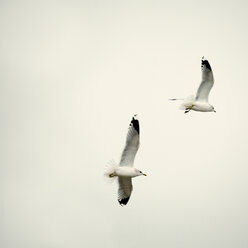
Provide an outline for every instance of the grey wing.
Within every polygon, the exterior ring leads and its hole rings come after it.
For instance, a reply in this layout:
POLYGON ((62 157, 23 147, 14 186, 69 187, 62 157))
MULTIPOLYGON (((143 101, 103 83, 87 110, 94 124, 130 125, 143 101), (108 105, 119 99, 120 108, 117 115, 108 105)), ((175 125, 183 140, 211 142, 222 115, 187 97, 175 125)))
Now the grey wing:
POLYGON ((136 114, 132 119, 129 127, 126 139, 126 143, 123 151, 121 157, 120 164, 118 165, 123 166, 133 166, 134 159, 139 147, 139 122, 136 116, 136 114))
POLYGON ((196 98, 196 100, 201 101, 208 101, 208 96, 210 91, 213 86, 214 82, 213 73, 210 65, 208 61, 206 60, 202 60, 201 64, 202 70, 202 81, 197 91, 196 98))
POLYGON ((118 201, 121 206, 122 204, 122 206, 127 204, 130 198, 132 190, 132 179, 128 177, 118 177, 119 186, 118 193, 118 201))

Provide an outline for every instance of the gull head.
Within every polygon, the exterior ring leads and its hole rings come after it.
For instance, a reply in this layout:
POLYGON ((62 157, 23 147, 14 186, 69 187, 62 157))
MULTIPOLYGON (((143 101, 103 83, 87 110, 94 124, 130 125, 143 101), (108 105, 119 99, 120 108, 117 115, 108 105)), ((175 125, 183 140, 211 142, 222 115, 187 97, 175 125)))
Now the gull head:
POLYGON ((216 111, 212 105, 211 106, 211 112, 215 112, 216 114, 216 111))
POLYGON ((146 176, 148 176, 141 171, 137 169, 134 171, 136 172, 136 176, 143 176, 141 175, 146 176))

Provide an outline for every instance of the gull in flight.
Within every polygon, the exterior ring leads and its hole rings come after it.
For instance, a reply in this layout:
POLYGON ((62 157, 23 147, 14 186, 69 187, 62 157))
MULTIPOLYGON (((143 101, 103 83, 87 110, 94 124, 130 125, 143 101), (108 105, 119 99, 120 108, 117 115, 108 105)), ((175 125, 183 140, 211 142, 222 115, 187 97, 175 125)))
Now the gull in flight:
POLYGON ((192 96, 189 97, 184 99, 169 99, 172 100, 183 100, 183 104, 182 102, 181 108, 185 110, 184 114, 185 113, 187 113, 191 110, 203 112, 216 112, 213 106, 208 103, 208 98, 211 88, 213 87, 214 81, 213 73, 210 65, 208 61, 208 60, 203 59, 205 58, 203 57, 201 62, 202 74, 202 80, 200 85, 197 91, 196 97, 192 96))
POLYGON ((126 143, 123 151, 121 157, 119 165, 113 162, 106 168, 105 176, 109 178, 118 178, 118 182, 119 186, 118 191, 118 203, 122 206, 127 204, 130 198, 133 187, 132 186, 132 178, 143 175, 146 176, 143 172, 133 167, 134 160, 140 144, 139 137, 139 121, 136 114, 132 119, 129 127, 126 139, 126 143))

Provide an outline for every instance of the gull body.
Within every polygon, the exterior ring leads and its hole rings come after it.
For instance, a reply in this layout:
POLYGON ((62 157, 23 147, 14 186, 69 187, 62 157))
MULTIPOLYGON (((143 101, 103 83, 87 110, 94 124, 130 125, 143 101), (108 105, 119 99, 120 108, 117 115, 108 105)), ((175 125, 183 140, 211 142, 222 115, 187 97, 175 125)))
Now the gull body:
POLYGON ((186 111, 188 110, 192 110, 202 112, 215 112, 214 107, 210 104, 208 102, 204 102, 195 100, 191 102, 190 102, 185 101, 185 103, 182 103, 181 108, 182 108, 186 111))
POLYGON ((115 177, 113 176, 122 177, 127 177, 131 178, 143 175, 145 176, 147 175, 143 173, 139 170, 135 168, 129 167, 124 167, 118 166, 112 174, 110 174, 110 177, 115 177))

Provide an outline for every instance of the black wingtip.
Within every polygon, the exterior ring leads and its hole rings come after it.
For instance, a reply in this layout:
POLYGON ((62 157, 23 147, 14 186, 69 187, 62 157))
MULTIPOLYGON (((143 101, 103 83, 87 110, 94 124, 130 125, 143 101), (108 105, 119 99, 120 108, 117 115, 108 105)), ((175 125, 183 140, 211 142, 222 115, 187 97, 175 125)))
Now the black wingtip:
POLYGON ((122 206, 127 204, 130 198, 131 197, 129 197, 122 199, 118 199, 119 204, 122 206))
POLYGON ((137 114, 136 116, 135 114, 131 121, 130 126, 131 124, 138 133, 139 135, 139 129, 140 131, 139 127, 139 123, 138 119, 136 119, 137 114))
POLYGON ((209 60, 204 60, 204 57, 203 57, 201 62, 202 68, 205 64, 206 68, 209 68, 207 69, 211 70, 211 67, 208 61, 209 60))

